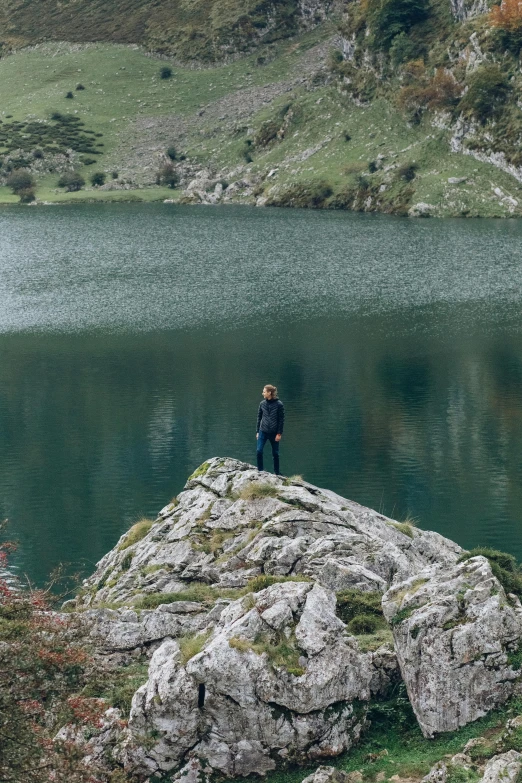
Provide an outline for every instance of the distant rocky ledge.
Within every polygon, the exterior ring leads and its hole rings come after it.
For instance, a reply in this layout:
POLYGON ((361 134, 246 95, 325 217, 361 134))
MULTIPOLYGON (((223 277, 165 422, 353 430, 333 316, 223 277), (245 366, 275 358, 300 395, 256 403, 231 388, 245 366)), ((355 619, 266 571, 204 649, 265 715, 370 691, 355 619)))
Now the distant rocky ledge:
MULTIPOLYGON (((371 701, 384 698, 401 678, 424 736, 458 729, 507 701, 520 688, 520 646, 522 642, 522 607, 517 596, 505 591, 485 556, 472 556, 441 535, 398 522, 300 479, 276 477, 230 458, 212 458, 193 472, 183 491, 152 520, 139 521, 100 562, 68 610, 79 611, 101 653, 124 664, 140 655, 150 659, 147 681, 134 693, 128 725, 122 725, 117 710, 108 710, 102 732, 81 741, 90 757, 111 756, 136 775, 176 773, 188 783, 201 777, 262 775, 281 766, 333 757, 352 747, 364 730, 371 701)), ((497 762, 497 768, 520 772, 519 753, 497 762)), ((335 773, 320 767, 316 783, 335 773)), ((439 769, 434 779, 446 781, 439 769)))

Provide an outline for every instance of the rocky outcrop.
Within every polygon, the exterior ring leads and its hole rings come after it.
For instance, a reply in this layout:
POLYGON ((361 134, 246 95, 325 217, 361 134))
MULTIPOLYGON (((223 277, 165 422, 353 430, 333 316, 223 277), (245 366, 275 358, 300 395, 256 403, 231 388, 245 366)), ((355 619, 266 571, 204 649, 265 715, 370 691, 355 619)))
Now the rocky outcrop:
POLYGON ((232 602, 224 609, 214 630, 193 639, 166 640, 151 658, 148 681, 134 696, 129 726, 133 737, 154 736, 158 738, 145 757, 147 771, 168 771, 196 757, 212 770, 230 776, 264 773, 285 760, 300 761, 337 755, 357 740, 364 725, 374 672, 373 653, 360 653, 356 641, 345 634, 345 627, 335 614, 335 595, 312 582, 289 582, 275 585, 232 602))
POLYGON ((462 550, 454 543, 433 532, 418 530, 408 525, 402 525, 354 502, 300 480, 285 480, 267 473, 259 473, 248 464, 229 459, 211 459, 193 474, 176 500, 165 507, 142 539, 129 545, 129 534, 123 535, 116 547, 101 560, 94 575, 85 582, 81 605, 90 606, 100 602, 137 602, 140 596, 152 593, 168 593, 185 590, 192 582, 202 582, 220 589, 241 588, 258 575, 288 576, 297 575, 307 577, 332 590, 354 589, 384 592, 393 582, 401 580, 431 564, 454 564, 462 550))
MULTIPOLYGON (((147 681, 134 694, 128 727, 114 722, 87 746, 85 752, 97 755, 106 738, 107 754, 139 778, 166 772, 193 783, 218 775, 229 777, 264 774, 282 765, 332 757, 350 748, 363 732, 372 698, 385 698, 402 675, 419 724, 426 736, 460 727, 504 702, 513 693, 520 676, 517 664, 522 633, 522 608, 516 596, 506 595, 484 556, 458 562, 463 550, 445 537, 391 519, 295 477, 288 479, 258 472, 252 466, 230 459, 212 459, 200 466, 189 479, 183 491, 152 520, 141 520, 101 561, 74 604, 102 655, 115 660, 149 660, 147 681), (384 617, 378 613, 381 596, 384 617)), ((433 781, 444 783, 454 765, 467 766, 466 758, 454 757, 433 770, 433 781)))
POLYGON ((492 572, 488 560, 479 556, 445 569, 430 568, 420 572, 402 583, 394 585, 383 597, 383 611, 393 630, 395 649, 411 703, 424 735, 429 737, 439 732, 454 730, 478 718, 505 701, 512 693, 521 672, 513 670, 509 662, 510 652, 517 648, 522 634, 522 608, 516 596, 507 596, 492 572))
POLYGON ((488 12, 489 8, 487 0, 451 0, 451 9, 456 20, 460 22, 467 20, 488 12))

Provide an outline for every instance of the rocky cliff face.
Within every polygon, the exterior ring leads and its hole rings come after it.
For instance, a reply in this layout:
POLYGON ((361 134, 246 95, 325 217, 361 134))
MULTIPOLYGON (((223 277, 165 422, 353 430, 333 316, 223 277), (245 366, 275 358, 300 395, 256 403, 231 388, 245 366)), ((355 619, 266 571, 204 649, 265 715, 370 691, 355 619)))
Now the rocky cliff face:
POLYGON ((516 596, 506 594, 483 556, 458 562, 463 550, 442 536, 395 521, 302 480, 276 477, 234 460, 214 458, 197 468, 178 497, 163 509, 155 521, 143 521, 130 530, 102 560, 74 604, 103 654, 148 657, 148 681, 135 692, 127 728, 112 729, 110 710, 103 740, 88 740, 141 777, 180 770, 183 776, 217 773, 228 777, 263 774, 282 765, 338 755, 356 743, 365 727, 368 708, 374 698, 383 698, 402 676, 420 726, 427 737, 466 724, 506 701, 517 689, 520 673, 514 662, 522 636, 522 608, 516 596))

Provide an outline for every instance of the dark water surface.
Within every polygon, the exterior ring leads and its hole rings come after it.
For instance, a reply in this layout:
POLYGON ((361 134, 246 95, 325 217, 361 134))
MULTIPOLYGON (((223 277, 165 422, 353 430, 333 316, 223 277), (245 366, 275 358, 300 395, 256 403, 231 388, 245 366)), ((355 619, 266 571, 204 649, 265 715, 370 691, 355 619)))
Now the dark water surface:
POLYGON ((41 583, 56 564, 65 561, 88 571, 140 515, 152 515, 180 490, 189 472, 211 455, 228 455, 253 461, 255 416, 263 383, 276 383, 287 408, 287 426, 282 444, 282 468, 401 519, 408 515, 469 547, 483 543, 522 555, 522 221, 420 221, 325 212, 135 205, 79 205, 60 208, 6 209, 0 213, 0 515, 10 519, 10 536, 20 540, 15 566, 41 583))

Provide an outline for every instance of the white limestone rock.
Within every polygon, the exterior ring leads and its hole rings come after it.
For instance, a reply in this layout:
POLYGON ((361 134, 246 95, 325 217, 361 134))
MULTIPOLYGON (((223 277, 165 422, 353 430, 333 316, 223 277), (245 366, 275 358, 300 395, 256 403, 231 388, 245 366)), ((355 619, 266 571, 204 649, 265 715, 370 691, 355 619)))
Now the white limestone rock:
POLYGON ((303 779, 302 783, 350 783, 351 779, 350 775, 342 770, 339 770, 330 766, 319 766, 315 771, 315 772, 303 779))
POLYGON ((260 774, 275 768, 277 759, 291 758, 297 761, 333 756, 350 747, 358 738, 365 721, 363 704, 368 702, 374 669, 371 653, 361 653, 353 640, 345 636, 344 625, 335 615, 335 595, 316 584, 305 582, 288 582, 274 585, 234 601, 225 608, 215 628, 208 637, 201 637, 201 650, 184 664, 179 643, 168 639, 151 658, 148 681, 134 696, 129 724, 131 735, 137 738, 144 735, 157 737, 154 746, 146 752, 146 771, 172 771, 196 756, 212 770, 228 776, 260 774))
POLYGON ((205 629, 213 620, 201 606, 199 613, 175 613, 175 604, 162 605, 154 610, 144 610, 139 613, 130 609, 119 609, 115 610, 103 609, 87 610, 82 616, 83 621, 87 626, 93 639, 100 649, 113 651, 131 650, 171 636, 179 636, 205 629))
POLYGON ((395 581, 401 581, 429 565, 455 563, 462 550, 454 543, 435 533, 412 528, 407 532, 393 520, 328 491, 298 480, 291 481, 255 470, 252 466, 235 460, 213 458, 195 472, 175 501, 164 508, 145 536, 134 544, 127 547, 125 535, 99 563, 95 574, 84 583, 84 594, 76 602, 83 607, 112 602, 134 603, 142 594, 180 592, 191 582, 205 582, 221 589, 242 587, 261 573, 277 576, 303 575, 334 591, 350 588, 383 592, 395 581))
POLYGON ((508 652, 518 647, 522 632, 522 611, 519 602, 508 598, 484 557, 478 556, 453 566, 431 567, 390 588, 383 598, 384 617, 392 624, 396 653, 412 706, 424 735, 430 737, 439 732, 452 731, 480 717, 509 698, 521 673, 509 665, 508 652))
POLYGON ((479 783, 516 783, 522 770, 522 754, 514 750, 511 750, 507 752, 493 757, 487 762, 482 779, 479 783))

